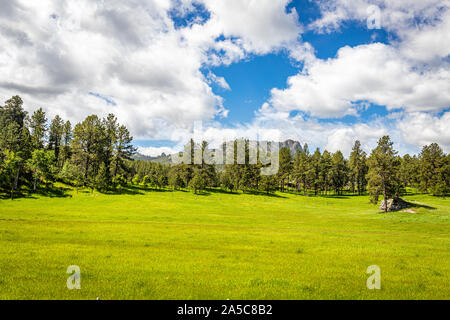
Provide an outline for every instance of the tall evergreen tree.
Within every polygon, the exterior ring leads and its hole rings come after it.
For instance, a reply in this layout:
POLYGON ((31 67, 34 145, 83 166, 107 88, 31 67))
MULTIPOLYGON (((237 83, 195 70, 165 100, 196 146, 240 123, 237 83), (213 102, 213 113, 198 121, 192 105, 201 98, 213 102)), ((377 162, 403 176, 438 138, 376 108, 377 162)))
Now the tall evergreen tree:
POLYGON ((56 115, 54 119, 52 120, 49 131, 49 143, 48 148, 49 150, 53 150, 55 157, 55 161, 56 163, 59 159, 61 148, 62 141, 64 130, 64 122, 60 116, 56 115))
POLYGON ((283 192, 285 191, 285 187, 289 181, 289 178, 292 171, 292 157, 291 153, 289 149, 285 147, 282 147, 279 151, 279 164, 278 179, 281 190, 283 192))
POLYGON ((446 171, 446 162, 447 158, 443 151, 437 143, 432 143, 432 144, 424 146, 419 156, 420 165, 419 169, 420 189, 425 192, 430 192, 435 195, 443 195, 447 192, 446 187, 449 183, 446 171))
POLYGON ((70 144, 72 140, 72 126, 70 122, 71 121, 66 121, 63 128, 63 145, 61 151, 60 158, 61 168, 65 164, 67 160, 71 158, 71 153, 70 144))
POLYGON ((337 151, 332 155, 331 178, 331 183, 334 188, 336 193, 341 195, 342 191, 342 190, 346 183, 347 178, 346 175, 346 165, 344 157, 341 151, 337 151))
POLYGON ((399 176, 399 168, 400 162, 397 156, 397 151, 394 150, 392 141, 391 141, 389 136, 384 136, 379 139, 377 147, 372 152, 368 160, 368 165, 369 169, 368 173, 369 187, 369 191, 372 201, 377 201, 380 193, 383 193, 384 205, 384 211, 387 212, 387 201, 390 196, 397 195, 399 182, 398 180, 399 176))
POLYGON ((96 115, 90 115, 83 122, 76 125, 74 129, 74 137, 72 144, 73 158, 76 164, 78 164, 82 167, 83 173, 83 185, 87 185, 89 181, 89 177, 95 177, 97 174, 97 170, 95 169, 99 167, 98 159, 99 161, 98 152, 101 148, 101 144, 103 137, 101 122, 96 115), (90 170, 93 169, 93 172, 90 176, 90 170))
POLYGON ((328 189, 329 184, 330 186, 331 177, 332 159, 330 153, 326 150, 325 150, 322 155, 320 165, 320 179, 324 189, 325 195, 327 195, 328 189))
POLYGON ((133 137, 131 135, 128 129, 124 125, 120 125, 117 130, 117 133, 114 148, 114 154, 113 158, 114 166, 113 177, 116 177, 120 171, 124 169, 124 160, 131 160, 133 155, 137 150, 132 144, 133 137))
POLYGON ((310 161, 310 168, 308 171, 308 179, 311 186, 313 187, 315 195, 317 196, 320 185, 321 180, 320 179, 320 174, 321 156, 320 149, 318 148, 317 147, 313 155, 311 156, 310 161))
POLYGON ((350 155, 349 162, 350 176, 352 181, 353 192, 355 191, 354 188, 356 187, 360 196, 364 189, 366 182, 365 177, 367 173, 366 154, 361 148, 361 144, 359 140, 357 140, 354 145, 352 151, 350 155))
POLYGON ((305 195, 308 188, 308 173, 311 167, 310 160, 309 150, 307 144, 305 144, 302 150, 297 150, 294 162, 294 167, 293 171, 297 185, 297 189, 299 192, 302 186, 304 195, 305 195))
POLYGON ((45 135, 48 129, 47 126, 47 119, 45 113, 41 107, 33 113, 29 122, 29 126, 31 130, 31 138, 32 144, 34 149, 43 149, 44 145, 45 135))

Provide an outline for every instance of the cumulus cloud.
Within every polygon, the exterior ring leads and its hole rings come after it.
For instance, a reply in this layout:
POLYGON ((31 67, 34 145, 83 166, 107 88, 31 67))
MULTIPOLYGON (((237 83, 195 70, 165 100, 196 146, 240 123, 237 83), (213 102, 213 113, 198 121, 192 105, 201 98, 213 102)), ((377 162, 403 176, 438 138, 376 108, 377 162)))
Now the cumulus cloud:
POLYGON ((126 2, 116 0, 110 1, 67 1, 45 0, 41 1, 1 0, 0 31, 0 73, 3 79, 0 83, 0 97, 5 100, 14 94, 21 94, 30 110, 41 106, 52 115, 58 114, 73 121, 77 121, 94 112, 102 116, 113 111, 120 120, 128 125, 136 137, 152 138, 166 125, 184 128, 196 120, 205 120, 228 115, 222 98, 213 93, 210 84, 214 82, 225 89, 229 89, 226 79, 219 77, 205 77, 201 70, 205 67, 237 61, 252 53, 261 54, 276 50, 288 42, 296 41, 300 31, 296 11, 286 12, 287 0, 274 2, 269 0, 255 2, 235 1, 225 3, 221 1, 203 1, 204 8, 210 11, 208 21, 196 21, 184 27, 176 27, 169 13, 175 10, 182 10, 182 15, 194 10, 193 1, 137 0, 126 2))
POLYGON ((298 15, 295 9, 287 13, 286 7, 290 1, 288 0, 275 1, 267 0, 252 1, 230 0, 226 1, 218 0, 208 0, 203 3, 213 15, 208 22, 206 27, 211 28, 217 34, 222 34, 226 37, 236 37, 242 39, 242 47, 247 51, 262 54, 267 53, 278 47, 288 44, 297 39, 301 30, 298 20, 298 15))
POLYGON ((450 71, 446 68, 435 69, 431 71, 422 71, 416 70, 398 54, 397 50, 385 44, 377 43, 353 47, 344 47, 339 50, 336 58, 325 60, 317 59, 299 74, 288 79, 288 88, 284 90, 273 89, 270 103, 277 109, 284 111, 299 110, 307 112, 314 116, 323 117, 339 117, 350 114, 357 115, 357 102, 366 101, 385 106, 390 110, 400 108, 410 111, 438 111, 450 107, 450 71))
POLYGON ((408 114, 398 122, 398 127, 401 133, 402 139, 407 143, 413 146, 421 146, 428 145, 432 143, 438 143, 446 153, 450 152, 450 112, 445 112, 441 117, 425 113, 412 113, 408 114))

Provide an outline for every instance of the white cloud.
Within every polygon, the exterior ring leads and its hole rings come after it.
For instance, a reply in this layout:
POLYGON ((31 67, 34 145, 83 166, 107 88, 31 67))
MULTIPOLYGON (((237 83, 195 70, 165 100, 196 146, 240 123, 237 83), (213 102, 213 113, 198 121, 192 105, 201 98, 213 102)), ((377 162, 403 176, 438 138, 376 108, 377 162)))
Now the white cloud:
POLYGON ((222 88, 226 90, 231 90, 230 86, 229 85, 226 81, 224 77, 220 77, 210 72, 209 71, 208 78, 209 82, 215 83, 222 88))
POLYGON ((210 12, 211 19, 205 23, 195 23, 180 29, 176 29, 168 11, 179 7, 186 12, 195 9, 190 1, 175 2, 166 0, 100 1, 81 0, 76 2, 49 0, 38 1, 10 0, 0 0, 3 14, 0 14, 0 97, 5 100, 16 93, 21 95, 30 111, 41 106, 52 115, 58 114, 73 121, 78 121, 92 113, 104 115, 110 112, 116 113, 120 121, 126 123, 137 138, 152 138, 167 126, 187 127, 195 120, 205 120, 227 115, 228 110, 223 107, 221 97, 213 93, 210 84, 211 79, 225 89, 230 89, 224 78, 207 79, 201 71, 201 67, 237 61, 250 53, 261 54, 276 50, 289 42, 296 41, 300 31, 295 10, 289 13, 284 10, 288 1, 226 1, 205 1, 204 5, 210 12), (108 97, 116 106, 107 103, 100 96, 108 97), (97 93, 99 97, 92 96, 89 92, 97 93))
POLYGON ((336 58, 325 60, 317 59, 311 63, 300 73, 288 79, 288 88, 284 90, 273 89, 270 101, 271 105, 278 110, 283 111, 301 110, 314 116, 326 118, 357 114, 356 102, 366 101, 385 106, 389 109, 403 108, 407 111, 439 111, 450 107, 450 70, 444 66, 430 70, 417 70, 400 56, 396 49, 381 43, 353 47, 344 47, 339 50, 336 58))
POLYGON ((237 37, 242 39, 242 47, 247 51, 262 54, 270 52, 275 48, 283 46, 296 40, 301 30, 298 20, 298 15, 294 8, 288 13, 286 13, 286 6, 291 1, 287 0, 274 1, 272 0, 245 1, 239 0, 208 0, 203 2, 207 8, 212 12, 212 16, 206 27, 214 30, 216 34, 222 34, 226 37, 237 37))
POLYGON ((337 150, 341 150, 345 156, 349 156, 352 148, 356 140, 360 140, 363 149, 368 153, 377 146, 377 141, 384 135, 388 135, 388 131, 385 127, 378 123, 372 123, 370 124, 360 124, 343 126, 331 130, 328 135, 327 143, 325 148, 332 152, 336 152, 337 150))
POLYGON ((434 21, 432 25, 417 26, 417 27, 398 31, 402 40, 398 46, 401 53, 404 57, 421 62, 433 63, 434 61, 438 66, 441 62, 441 59, 450 56, 450 10, 448 9, 441 14, 438 21, 434 21))
POLYGON ((432 21, 442 13, 443 8, 448 8, 450 4, 449 0, 423 0, 419 1, 415 0, 354 0, 350 1, 346 0, 320 0, 316 2, 320 9, 322 17, 312 22, 309 27, 319 32, 333 32, 339 30, 343 21, 350 20, 359 20, 365 24, 366 20, 374 13, 367 9, 374 5, 380 8, 381 18, 381 28, 395 32, 403 30, 407 28, 414 27, 418 24, 432 21))
POLYGON ((438 143, 443 148, 444 152, 449 153, 450 151, 450 112, 445 112, 441 117, 425 113, 411 113, 406 115, 403 119, 399 120, 398 125, 399 131, 400 129, 402 139, 407 143, 413 146, 420 146, 428 145, 432 143, 438 143))
POLYGON ((162 155, 163 153, 167 155, 173 154, 182 150, 182 149, 173 148, 167 147, 138 147, 138 152, 143 155, 154 157, 162 155))

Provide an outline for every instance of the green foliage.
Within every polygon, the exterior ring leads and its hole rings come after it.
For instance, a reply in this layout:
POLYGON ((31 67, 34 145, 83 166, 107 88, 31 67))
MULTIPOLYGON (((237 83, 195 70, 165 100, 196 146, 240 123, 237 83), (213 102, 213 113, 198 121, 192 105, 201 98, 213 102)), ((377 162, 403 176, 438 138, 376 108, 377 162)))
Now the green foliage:
POLYGON ((276 180, 275 176, 271 175, 265 175, 261 177, 259 184, 259 190, 260 190, 267 193, 268 194, 275 192, 277 188, 278 184, 277 180, 276 180))
POLYGON ((81 167, 76 165, 75 164, 70 162, 66 162, 63 167, 58 176, 60 180, 67 184, 78 187, 82 186, 84 178, 82 173, 83 171, 81 167))
POLYGON ((321 177, 320 171, 321 169, 321 158, 322 158, 319 147, 317 148, 313 155, 310 158, 310 164, 309 169, 307 173, 307 180, 309 181, 309 185, 313 187, 315 195, 319 194, 318 193, 321 181, 320 177, 321 177))
POLYGON ((430 192, 435 195, 444 196, 450 192, 449 167, 449 157, 445 155, 442 149, 435 143, 429 144, 431 145, 424 146, 419 156, 419 160, 420 164, 419 169, 419 173, 420 189, 425 192, 430 192))
POLYGON ((100 191, 106 191, 110 189, 112 185, 111 182, 109 169, 106 167, 104 163, 101 163, 99 170, 94 182, 95 184, 95 188, 100 191))
POLYGON ((331 179, 332 158, 331 157, 330 153, 326 150, 325 150, 322 155, 320 162, 320 180, 326 196, 328 192, 328 187, 330 183, 331 179))
POLYGON ((177 190, 183 187, 185 187, 182 172, 182 166, 178 165, 170 168, 168 175, 168 184, 175 190, 177 190))
POLYGON ((279 164, 278 179, 281 186, 281 190, 284 191, 286 183, 289 181, 289 178, 292 172, 292 157, 291 153, 289 149, 285 147, 284 147, 279 150, 279 164))
POLYGON ((137 174, 133 177, 132 182, 132 184, 135 185, 139 185, 141 182, 142 181, 139 174, 137 174))
POLYGON ((55 155, 53 151, 46 151, 41 149, 37 149, 32 152, 32 157, 27 162, 27 166, 33 174, 33 189, 36 190, 37 184, 43 181, 53 181, 55 176, 56 170, 54 166, 55 162, 55 155))
POLYGON ((205 178, 204 172, 201 171, 203 170, 198 169, 194 171, 194 174, 192 178, 189 183, 189 188, 194 191, 195 194, 204 190, 205 190, 207 183, 206 179, 205 178))
MULTIPOLYGON (((399 177, 399 172, 400 160, 396 153, 398 152, 393 149, 393 142, 391 141, 389 136, 384 136, 378 141, 378 145, 372 152, 368 160, 369 171, 367 176, 369 181, 369 193, 371 196, 371 201, 374 202, 378 200, 378 196, 382 193, 385 200, 393 196, 399 196, 402 189, 399 177)), ((385 212, 387 212, 387 201, 385 201, 385 212)))
POLYGON ((49 142, 48 147, 49 149, 54 151, 55 156, 55 160, 59 160, 62 142, 64 131, 64 122, 61 118, 60 116, 56 115, 52 122, 50 126, 49 133, 49 142))
POLYGON ((341 194, 345 185, 347 181, 347 168, 345 160, 341 151, 336 151, 332 156, 331 174, 330 176, 331 180, 331 184, 334 188, 337 194, 341 194))
POLYGON ((294 178, 297 184, 297 190, 299 190, 302 186, 304 195, 306 195, 306 192, 309 186, 309 181, 308 179, 311 168, 311 164, 309 152, 307 143, 305 144, 302 150, 298 150, 295 157, 294 164, 294 178))
POLYGON ((0 185, 6 188, 10 191, 11 198, 12 200, 14 196, 14 192, 17 188, 18 180, 20 172, 21 165, 23 161, 23 159, 15 153, 13 151, 5 150, 3 154, 3 159, 0 174, 0 185))
POLYGON ((32 144, 34 149, 43 149, 45 141, 45 135, 48 129, 47 126, 47 119, 44 112, 42 108, 40 108, 34 112, 29 122, 29 125, 31 133, 31 138, 32 144))
POLYGON ((357 189, 359 195, 364 191, 367 184, 366 177, 368 170, 367 165, 366 154, 361 148, 361 144, 359 140, 357 140, 354 145, 351 152, 348 164, 349 166, 350 179, 353 190, 357 189))
POLYGON ((227 169, 221 176, 221 184, 223 188, 227 189, 231 192, 234 190, 236 190, 235 180, 233 176, 232 169, 231 171, 230 167, 227 167, 228 171, 227 169))

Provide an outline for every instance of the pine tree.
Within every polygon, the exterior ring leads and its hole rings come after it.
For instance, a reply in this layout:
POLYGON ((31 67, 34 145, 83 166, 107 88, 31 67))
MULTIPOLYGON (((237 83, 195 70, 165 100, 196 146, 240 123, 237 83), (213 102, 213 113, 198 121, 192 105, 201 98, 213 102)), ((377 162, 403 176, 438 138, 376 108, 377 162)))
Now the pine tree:
POLYGON ((70 121, 66 121, 63 128, 63 144, 61 152, 60 159, 61 167, 62 165, 63 167, 67 160, 71 159, 71 153, 70 144, 72 140, 72 127, 70 121))
POLYGON ((354 145, 352 151, 350 155, 349 162, 350 176, 352 180, 353 194, 356 187, 360 196, 364 188, 366 183, 365 178, 367 171, 366 158, 366 154, 361 148, 361 144, 359 140, 357 140, 354 145))
POLYGON ((284 192, 285 190, 285 186, 289 181, 290 174, 292 171, 292 157, 291 153, 289 149, 285 147, 284 147, 279 150, 279 163, 278 180, 281 187, 281 191, 284 192))
POLYGON ((332 159, 330 153, 326 150, 325 150, 322 155, 320 165, 320 179, 322 184, 324 188, 325 195, 327 195, 328 191, 328 187, 330 183, 331 177, 332 159))
POLYGON ((29 126, 31 130, 31 137, 32 145, 34 149, 44 149, 44 143, 45 135, 48 129, 47 126, 47 119, 44 112, 42 108, 40 108, 34 112, 31 117, 29 121, 29 126))
POLYGON ((449 182, 446 173, 446 162, 447 158, 438 144, 432 142, 432 144, 424 146, 419 156, 420 166, 419 171, 420 189, 425 192, 430 192, 435 195, 445 195, 447 191, 446 186, 449 182))
POLYGON ((114 155, 113 160, 114 166, 113 177, 116 177, 120 171, 124 169, 124 160, 131 160, 133 155, 137 150, 132 144, 133 137, 131 135, 128 129, 123 125, 119 125, 117 133, 114 148, 114 155))
POLYGON ((294 167, 293 171, 297 185, 297 190, 300 191, 300 187, 303 186, 303 194, 305 195, 308 188, 308 174, 311 167, 310 161, 310 157, 307 144, 305 144, 302 150, 297 150, 294 162, 294 167))
POLYGON ((378 199, 378 195, 382 192, 384 200, 384 211, 387 212, 387 200, 389 196, 397 195, 399 182, 398 180, 399 176, 399 168, 400 162, 396 152, 393 148, 393 142, 391 141, 389 136, 383 136, 378 142, 377 147, 372 152, 368 160, 368 165, 369 169, 368 173, 369 187, 369 192, 371 196, 371 200, 374 201, 378 199))
POLYGON ((320 168, 321 156, 320 149, 318 148, 317 147, 313 155, 311 156, 310 161, 310 168, 308 171, 308 180, 310 185, 313 186, 315 195, 317 195, 321 180, 320 179, 320 168))
POLYGON ((59 159, 60 154, 63 135, 64 129, 64 123, 60 116, 56 115, 54 119, 52 120, 49 131, 49 144, 48 146, 49 150, 53 150, 55 157, 55 161, 56 163, 59 159))
POLYGON ((96 115, 90 115, 83 122, 76 125, 74 129, 74 138, 72 142, 73 160, 83 168, 83 185, 87 185, 91 176, 89 171, 93 169, 92 176, 96 176, 99 165, 98 160, 98 152, 101 148, 102 134, 101 123, 99 119, 96 115))
POLYGON ((335 193, 339 195, 340 194, 342 193, 342 190, 346 183, 347 178, 346 175, 346 165, 345 160, 341 151, 336 151, 332 156, 331 177, 331 183, 335 190, 335 193))

